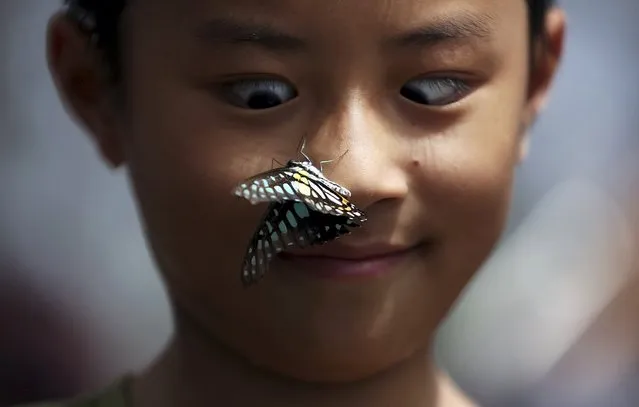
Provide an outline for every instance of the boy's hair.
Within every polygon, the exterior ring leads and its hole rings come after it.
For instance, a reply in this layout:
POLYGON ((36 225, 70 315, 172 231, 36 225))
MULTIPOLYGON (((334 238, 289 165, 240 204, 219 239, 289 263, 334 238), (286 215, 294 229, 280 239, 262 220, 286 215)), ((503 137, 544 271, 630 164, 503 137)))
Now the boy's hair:
MULTIPOLYGON (((119 75, 120 60, 119 47, 119 29, 120 17, 128 0, 64 0, 68 10, 69 15, 79 23, 81 29, 85 30, 97 48, 104 53, 108 69, 115 80, 119 75)), ((554 5, 557 0, 526 0, 528 8, 530 36, 531 42, 540 38, 543 34, 545 16, 550 7, 554 5)))

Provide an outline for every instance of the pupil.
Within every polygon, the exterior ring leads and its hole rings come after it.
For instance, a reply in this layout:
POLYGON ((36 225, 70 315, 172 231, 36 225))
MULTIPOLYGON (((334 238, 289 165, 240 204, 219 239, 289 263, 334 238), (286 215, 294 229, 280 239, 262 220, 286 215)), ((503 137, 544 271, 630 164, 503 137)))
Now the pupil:
POLYGON ((256 109, 265 109, 273 107, 279 105, 281 102, 277 96, 270 92, 256 92, 249 99, 247 104, 249 108, 256 109))
POLYGON ((418 103, 426 104, 429 102, 428 101, 421 92, 419 92, 409 87, 402 87, 401 91, 400 89, 400 94, 404 97, 408 99, 418 103))

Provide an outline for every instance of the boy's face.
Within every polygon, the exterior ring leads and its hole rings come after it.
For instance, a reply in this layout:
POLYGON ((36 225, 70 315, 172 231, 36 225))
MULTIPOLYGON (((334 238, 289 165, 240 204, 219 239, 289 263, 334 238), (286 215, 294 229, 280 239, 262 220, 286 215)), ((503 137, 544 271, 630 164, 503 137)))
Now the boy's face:
POLYGON ((81 114, 113 162, 121 159, 129 168, 150 243, 174 300, 228 345, 256 363, 299 378, 315 380, 350 380, 384 369, 428 345, 434 330, 499 238, 508 206, 514 168, 520 157, 521 137, 544 91, 543 86, 528 94, 529 56, 526 2, 509 0, 279 0, 275 1, 135 0, 123 18, 123 104, 112 121, 109 114, 81 114), (270 168, 273 157, 281 162, 296 157, 301 138, 306 140, 305 152, 316 161, 333 159, 348 151, 340 160, 324 166, 326 176, 350 189, 354 203, 367 212, 369 220, 352 234, 311 253, 333 257, 362 256, 369 251, 406 250, 395 257, 348 267, 377 267, 378 273, 352 277, 319 275, 344 266, 346 261, 275 260, 262 282, 245 290, 240 281, 240 267, 247 245, 265 208, 230 195, 233 187, 245 178, 270 168))

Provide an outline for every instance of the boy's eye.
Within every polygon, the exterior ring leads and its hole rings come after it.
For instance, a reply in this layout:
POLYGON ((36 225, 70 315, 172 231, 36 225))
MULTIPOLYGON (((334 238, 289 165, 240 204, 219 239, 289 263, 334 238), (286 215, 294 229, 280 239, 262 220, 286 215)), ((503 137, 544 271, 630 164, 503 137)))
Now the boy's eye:
POLYGON ((441 106, 451 104, 465 97, 471 91, 470 86, 461 80, 452 78, 420 78, 408 82, 401 88, 400 93, 403 97, 415 103, 434 106, 441 106))
POLYGON ((268 78, 270 79, 251 79, 241 80, 225 83, 222 87, 222 96, 230 103, 237 107, 256 110, 273 108, 289 101, 297 97, 297 91, 291 84, 281 80, 268 78))

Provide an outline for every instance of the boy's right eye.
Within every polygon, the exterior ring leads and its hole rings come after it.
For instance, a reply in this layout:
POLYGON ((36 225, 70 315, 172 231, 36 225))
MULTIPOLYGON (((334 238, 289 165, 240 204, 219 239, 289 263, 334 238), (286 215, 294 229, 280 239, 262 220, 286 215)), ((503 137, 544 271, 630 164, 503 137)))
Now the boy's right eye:
POLYGON ((298 93, 294 86, 287 82, 279 79, 269 78, 264 79, 242 79, 224 83, 220 89, 222 97, 228 102, 237 107, 245 109, 260 110, 273 108, 288 102, 297 97, 298 93))

